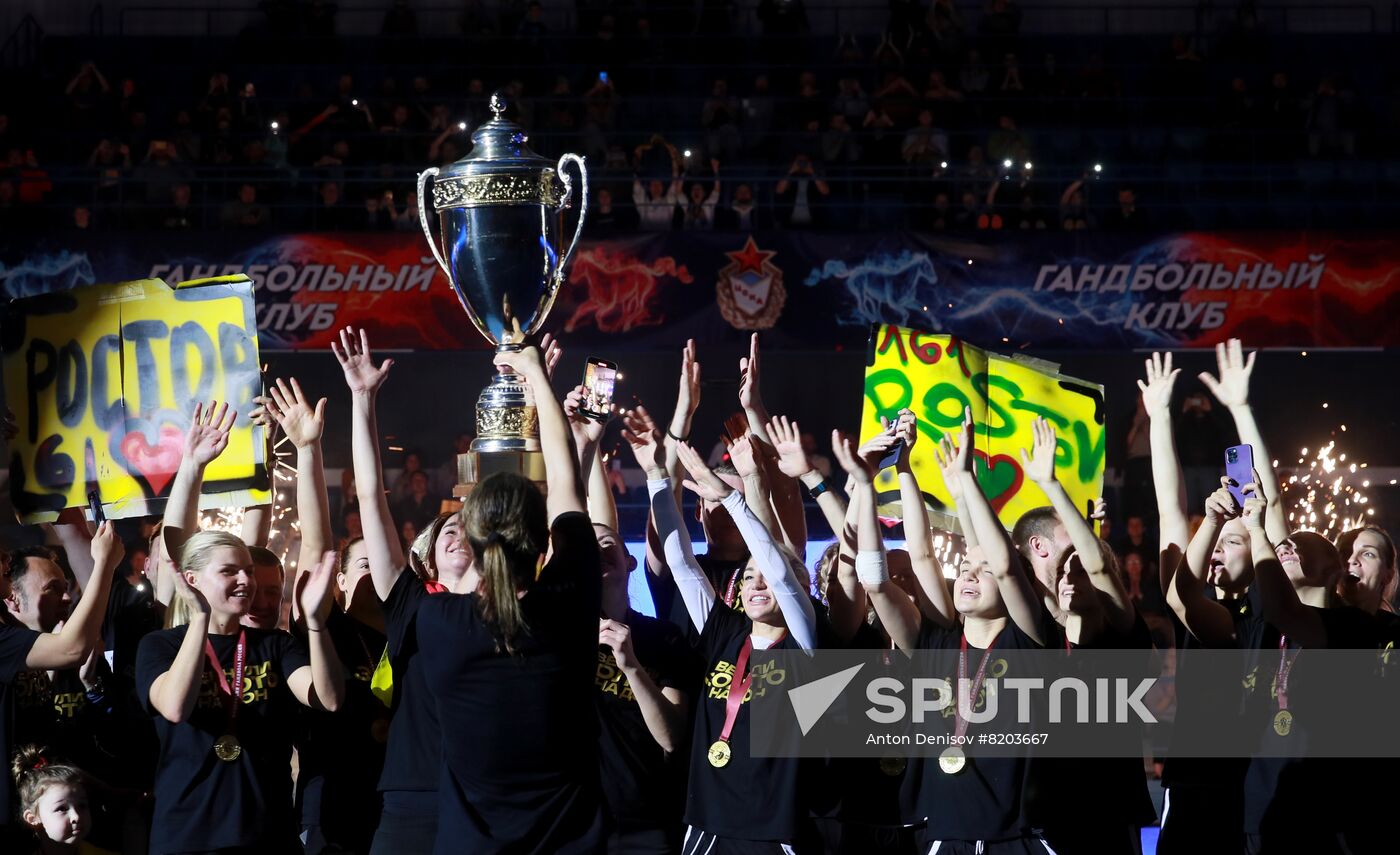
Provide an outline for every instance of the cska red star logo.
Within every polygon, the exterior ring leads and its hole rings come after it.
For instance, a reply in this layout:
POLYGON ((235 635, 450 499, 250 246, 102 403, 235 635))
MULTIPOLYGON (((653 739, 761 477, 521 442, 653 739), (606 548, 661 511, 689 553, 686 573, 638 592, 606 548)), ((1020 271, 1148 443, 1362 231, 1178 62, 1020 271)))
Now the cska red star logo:
POLYGON ((786 298, 781 270, 770 261, 776 252, 760 250, 750 235, 742 249, 724 254, 730 259, 730 263, 719 271, 716 288, 719 307, 724 318, 735 328, 741 330, 760 330, 772 328, 781 314, 786 298))

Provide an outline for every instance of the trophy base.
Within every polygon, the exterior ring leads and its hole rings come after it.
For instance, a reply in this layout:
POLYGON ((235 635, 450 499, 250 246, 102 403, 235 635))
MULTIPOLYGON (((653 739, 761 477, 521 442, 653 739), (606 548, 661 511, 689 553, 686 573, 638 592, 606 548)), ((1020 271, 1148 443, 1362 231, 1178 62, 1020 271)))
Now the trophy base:
POLYGON ((546 488, 546 477, 543 453, 538 450, 538 440, 534 450, 477 450, 475 441, 471 451, 457 456, 458 483, 453 490, 453 496, 460 499, 469 495, 478 483, 499 472, 507 472, 520 475, 532 481, 544 492, 546 488))

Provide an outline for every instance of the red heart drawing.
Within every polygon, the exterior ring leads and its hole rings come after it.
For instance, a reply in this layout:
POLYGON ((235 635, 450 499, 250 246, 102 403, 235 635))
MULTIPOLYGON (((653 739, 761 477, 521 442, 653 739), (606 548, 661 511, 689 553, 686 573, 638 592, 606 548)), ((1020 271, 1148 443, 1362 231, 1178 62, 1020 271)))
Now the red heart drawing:
POLYGON ((120 443, 120 449, 128 462, 147 482, 157 496, 162 495, 177 471, 183 454, 184 435, 179 428, 167 425, 162 427, 155 448, 151 447, 143 433, 137 430, 127 434, 120 443))
POLYGON ((975 465, 977 480, 993 509, 998 515, 1004 506, 1017 494, 1024 481, 1024 474, 1020 464, 1014 457, 1000 453, 989 458, 986 452, 980 449, 974 449, 975 465))

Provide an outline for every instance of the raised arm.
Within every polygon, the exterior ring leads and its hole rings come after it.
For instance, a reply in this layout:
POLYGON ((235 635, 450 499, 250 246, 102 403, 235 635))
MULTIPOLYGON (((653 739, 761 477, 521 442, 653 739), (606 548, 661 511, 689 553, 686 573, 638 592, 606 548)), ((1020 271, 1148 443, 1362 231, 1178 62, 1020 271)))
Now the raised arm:
MULTIPOLYGON (((665 471, 670 481, 675 499, 679 503, 684 475, 676 450, 678 443, 689 441, 694 413, 699 405, 701 389, 701 368, 696 356, 695 341, 691 338, 683 349, 677 403, 664 439, 665 471)), ((655 521, 649 514, 647 532, 647 570, 663 578, 668 572, 655 521)))
POLYGON ((757 458, 758 453, 754 436, 747 434, 730 445, 729 451, 730 459, 743 483, 746 502, 753 512, 755 517, 769 533, 776 536, 781 530, 770 501, 771 496, 768 479, 760 462, 757 458))
POLYGON ((856 541, 855 570, 862 589, 868 597, 887 633, 900 650, 910 651, 917 647, 921 620, 919 609, 902 589, 890 579, 883 539, 879 531, 872 468, 852 449, 850 440, 833 430, 832 447, 838 462, 851 479, 853 485, 852 506, 856 508, 856 541))
POLYGON ((371 577, 378 597, 382 601, 388 597, 405 565, 405 559, 397 530, 391 515, 385 486, 379 447, 376 408, 377 396, 394 362, 388 358, 376 368, 370 353, 367 331, 347 327, 340 332, 338 341, 332 341, 331 348, 342 369, 352 400, 352 457, 356 490, 371 577))
POLYGON ((104 620, 114 572, 124 555, 124 550, 111 521, 101 523, 89 546, 93 569, 88 587, 82 594, 59 632, 40 634, 26 657, 26 667, 32 669, 65 669, 79 666, 101 642, 101 627, 104 620))
POLYGON ((1170 408, 1174 384, 1181 371, 1172 367, 1172 354, 1155 353, 1145 363, 1147 382, 1138 381, 1144 408, 1149 418, 1149 439, 1153 480, 1159 519, 1160 544, 1159 551, 1159 585, 1165 597, 1173 588, 1173 577, 1185 554, 1189 536, 1189 527, 1184 480, 1173 433, 1170 408))
POLYGON ((299 668, 287 676, 287 685, 299 702, 311 708, 331 712, 337 710, 344 699, 344 674, 334 644, 326 628, 326 622, 334 603, 333 589, 337 563, 336 553, 329 551, 313 563, 312 569, 303 574, 297 599, 302 614, 306 616, 306 624, 310 664, 299 668))
POLYGON ((1043 416, 1033 420, 1033 446, 1031 456, 1022 448, 1020 452, 1025 476, 1038 486, 1050 501, 1065 528, 1082 567, 1104 603, 1110 626, 1117 631, 1127 633, 1135 620, 1135 609, 1120 581, 1106 564, 1099 543, 1090 526, 1054 474, 1057 439, 1054 427, 1043 416))
MULTIPOLYGON (((780 528, 770 529, 776 534, 780 534, 789 547, 799 554, 805 553, 806 539, 806 522, 800 488, 796 480, 786 476, 774 465, 768 465, 773 441, 767 432, 768 414, 762 400, 760 377, 760 357, 757 332, 751 335, 749 356, 740 359, 741 382, 740 387, 740 402, 746 416, 750 431, 762 444, 755 452, 765 469, 774 516, 780 528)), ((749 496, 749 505, 757 510, 758 504, 756 497, 749 496)))
POLYGON ((838 537, 845 524, 847 502, 844 494, 825 480, 823 475, 814 467, 802 446, 800 427, 796 421, 789 421, 784 415, 771 418, 766 430, 774 443, 773 449, 777 455, 777 466, 782 474, 799 482, 809 493, 814 495, 819 509, 834 535, 838 537))
POLYGON ((333 545, 326 480, 324 469, 321 440, 324 431, 326 398, 322 398, 312 405, 294 377, 289 382, 279 379, 270 389, 265 404, 269 413, 295 447, 297 459, 296 501, 301 540, 297 562, 297 576, 302 575, 315 569, 323 556, 333 545))
MULTIPOLYGON (((186 435, 181 459, 166 502, 162 531, 162 548, 170 553, 172 560, 177 559, 185 540, 198 530, 198 501, 206 468, 227 446, 236 415, 227 405, 213 402, 207 408, 201 403, 196 403, 186 435)), ((157 600, 163 605, 170 605, 176 583, 169 575, 166 565, 159 562, 155 590, 157 600)))
POLYGON ((966 498, 963 493, 959 465, 955 449, 950 439, 946 435, 939 440, 935 456, 944 485, 953 502, 955 514, 958 520, 965 548, 969 550, 980 545, 973 525, 966 498))
POLYGON ((1216 345, 1219 375, 1218 379, 1207 372, 1200 373, 1199 377, 1212 393, 1230 412, 1241 442, 1252 447, 1256 466, 1262 466, 1259 472, 1263 479, 1259 485, 1268 502, 1265 524, 1269 539, 1275 543, 1282 543, 1288 536, 1289 532, 1281 498, 1281 490, 1269 455, 1249 402, 1249 386, 1257 352, 1252 352, 1245 358, 1240 340, 1231 338, 1227 343, 1216 345))
MULTIPOLYGON (((507 367, 523 377, 532 390, 539 427, 541 448, 544 459, 548 491, 546 496, 547 510, 551 522, 560 515, 571 512, 586 513, 586 506, 574 442, 563 408, 552 392, 541 348, 526 346, 517 352, 495 354, 496 365, 507 367)), ((547 334, 540 343, 544 351, 549 351, 553 339, 547 334)))
POLYGON ((1041 636, 1039 615, 1042 602, 1024 571, 1007 534, 976 481, 972 463, 975 432, 971 412, 967 408, 959 442, 953 451, 959 474, 961 491, 966 498, 969 514, 987 563, 987 570, 995 580, 1009 615, 1021 630, 1040 645, 1048 641, 1041 636))
POLYGON ((1235 644, 1234 626, 1228 611, 1223 605, 1208 598, 1205 593, 1209 578, 1212 554, 1224 523, 1239 513, 1229 490, 1223 486, 1206 499, 1204 520, 1188 544, 1182 566, 1174 575, 1172 587, 1166 592, 1167 603, 1182 624, 1206 647, 1229 647, 1235 644))
POLYGON ((598 524, 606 525, 617 531, 617 512, 598 447, 612 412, 611 405, 608 413, 599 419, 582 413, 582 405, 586 395, 586 389, 580 385, 571 390, 566 396, 563 405, 579 459, 579 468, 584 477, 587 508, 591 520, 598 524))
POLYGON ((1264 619, 1292 642, 1307 648, 1323 648, 1327 646, 1327 637, 1324 625, 1317 611, 1303 604, 1277 556, 1275 546, 1270 540, 1266 531, 1267 498, 1258 494, 1260 474, 1256 469, 1253 482, 1242 489, 1247 497, 1241 516, 1249 535, 1255 574, 1255 584, 1259 585, 1261 607, 1264 619))
POLYGON ((79 590, 87 590, 94 566, 91 550, 92 534, 81 508, 70 508, 60 512, 52 527, 54 534, 65 554, 78 585, 79 590))
POLYGON ((803 650, 810 651, 816 648, 816 616, 809 592, 809 582, 800 577, 769 531, 762 525, 747 504, 743 495, 731 489, 710 470, 697 451, 683 443, 680 449, 681 460, 693 479, 686 482, 686 487, 707 498, 717 495, 733 519, 768 587, 772 590, 792 636, 803 650))
MULTIPOLYGON (((695 558, 689 534, 681 518, 680 508, 664 468, 659 431, 648 420, 634 412, 624 414, 625 429, 622 434, 647 477, 651 511, 665 559, 696 633, 703 631, 716 598, 712 585, 695 558)), ((723 493, 716 493, 716 502, 723 498, 723 493)))
POLYGON ((918 438, 917 424, 912 411, 906 410, 901 412, 896 424, 896 435, 900 443, 900 453, 895 465, 904 517, 903 523, 906 541, 906 549, 910 557, 912 570, 922 592, 930 607, 923 610, 934 622, 945 628, 952 628, 959 620, 941 565, 935 555, 927 509, 912 464, 912 452, 918 438))

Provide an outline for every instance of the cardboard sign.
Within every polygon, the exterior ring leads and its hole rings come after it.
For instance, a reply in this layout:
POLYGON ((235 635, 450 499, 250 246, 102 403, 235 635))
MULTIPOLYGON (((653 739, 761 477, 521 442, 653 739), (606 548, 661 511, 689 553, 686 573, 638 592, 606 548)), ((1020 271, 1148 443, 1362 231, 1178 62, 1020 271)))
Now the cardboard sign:
MULTIPOLYGON (((1025 511, 1050 503, 1041 490, 1025 478, 1019 451, 1032 449, 1032 420, 1043 415, 1057 431, 1056 476, 1079 508, 1087 515, 1095 498, 1101 495, 1105 463, 1104 387, 1059 374, 1057 364, 989 353, 949 335, 934 335, 891 325, 874 326, 867 362, 861 432, 862 443, 880 432, 880 417, 893 421, 906 406, 915 413, 919 435, 912 458, 913 468, 936 526, 957 531, 955 514, 935 458, 936 441, 946 433, 956 436, 966 408, 970 406, 977 436, 974 465, 979 485, 1008 530, 1025 511)), ((891 468, 877 476, 876 485, 881 504, 899 501, 897 478, 891 468)))
POLYGON ((25 524, 52 521, 63 508, 86 506, 88 492, 99 489, 104 511, 110 519, 161 513, 183 453, 184 437, 196 402, 225 401, 238 412, 227 449, 206 470, 200 507, 246 506, 270 502, 265 432, 247 418, 262 387, 251 280, 241 275, 183 282, 173 289, 157 278, 91 287, 15 301, 7 308, 2 332, 7 403, 16 415, 19 432, 11 444, 10 491, 17 515, 25 524))

